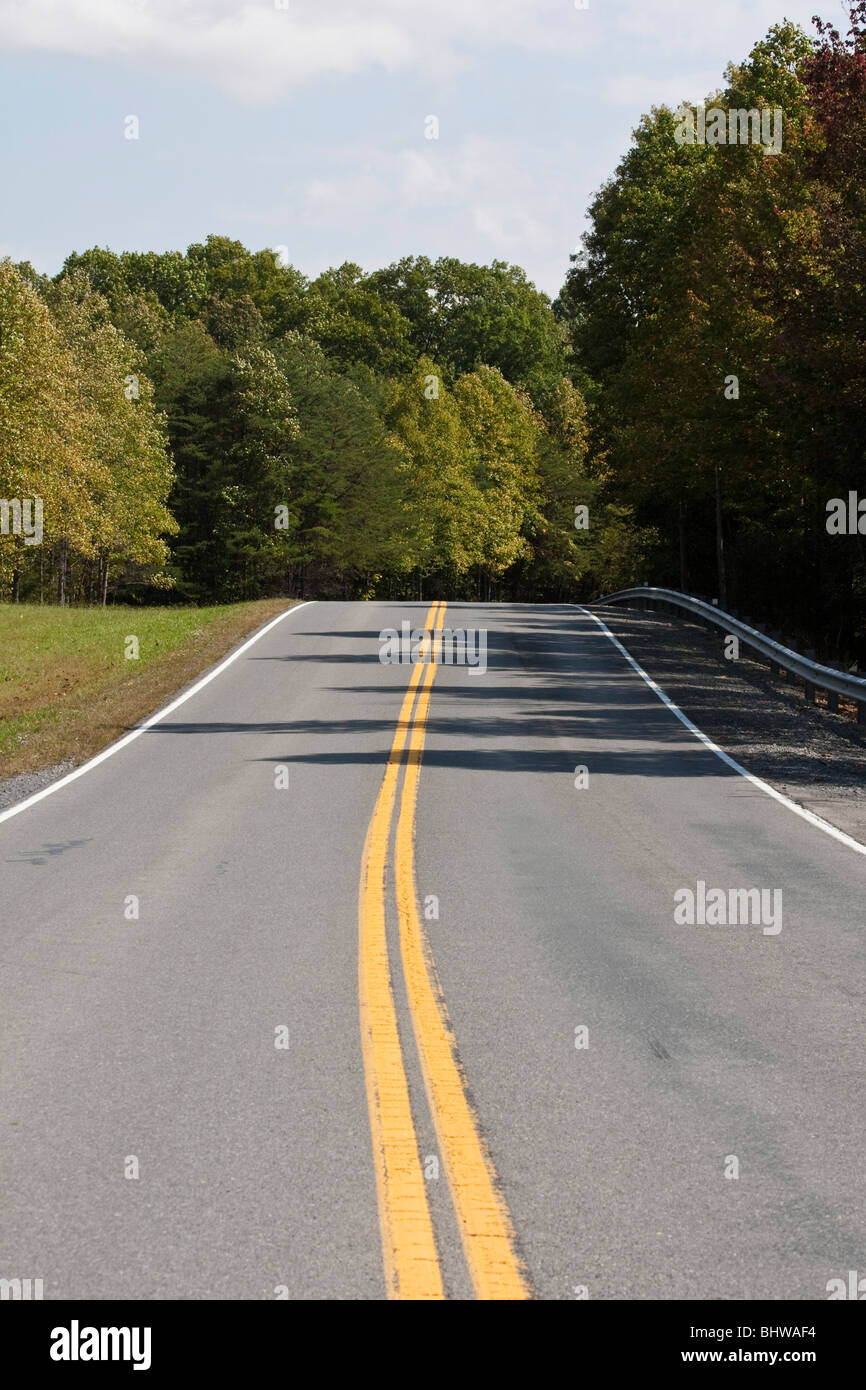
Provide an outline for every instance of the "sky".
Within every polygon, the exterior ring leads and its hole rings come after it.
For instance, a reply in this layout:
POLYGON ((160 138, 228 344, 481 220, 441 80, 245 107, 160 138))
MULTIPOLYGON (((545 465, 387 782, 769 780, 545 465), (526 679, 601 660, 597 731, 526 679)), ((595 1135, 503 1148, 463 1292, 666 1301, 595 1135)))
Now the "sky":
POLYGON ((697 103, 723 85, 726 62, 742 60, 771 25, 787 17, 811 33, 813 12, 847 30, 840 0, 399 0, 0 0, 0 253, 54 275, 70 252, 99 244, 118 251, 183 249, 211 233, 237 238, 252 250, 275 247, 308 277, 349 260, 369 271, 410 254, 518 263, 541 289, 555 297, 584 231, 589 202, 628 147, 632 129, 653 104, 697 103))

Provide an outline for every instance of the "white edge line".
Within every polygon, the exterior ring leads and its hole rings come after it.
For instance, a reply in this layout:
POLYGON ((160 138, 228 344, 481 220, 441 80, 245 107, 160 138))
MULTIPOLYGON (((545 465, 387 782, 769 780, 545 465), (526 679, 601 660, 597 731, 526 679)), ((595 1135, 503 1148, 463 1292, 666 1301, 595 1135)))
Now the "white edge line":
POLYGON ((814 813, 803 807, 746 769, 702 732, 643 669, 601 619, 584 606, 575 604, 571 606, 592 619, 620 652, 629 664, 654 692, 662 702, 703 745, 721 759, 725 764, 767 795, 807 822, 861 855, 866 855, 866 846, 814 813))
POLYGON ((157 724, 195 695, 219 675, 255 643, 287 617, 317 600, 309 600, 296 605, 279 614, 256 632, 226 658, 175 700, 89 760, 40 791, 0 813, 0 823, 12 818, 80 777, 109 758, 157 724))

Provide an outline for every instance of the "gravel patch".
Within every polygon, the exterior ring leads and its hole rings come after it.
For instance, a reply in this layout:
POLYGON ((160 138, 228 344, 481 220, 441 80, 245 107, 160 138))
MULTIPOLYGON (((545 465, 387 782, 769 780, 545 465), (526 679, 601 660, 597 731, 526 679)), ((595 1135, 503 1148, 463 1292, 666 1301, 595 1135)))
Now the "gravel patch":
POLYGON ((614 604, 600 604, 592 608, 626 649, 695 724, 741 764, 798 803, 862 842, 866 842, 866 727, 845 716, 805 702, 803 689, 771 676, 767 667, 751 657, 743 645, 738 661, 724 659, 724 632, 681 617, 614 604))
POLYGON ((74 760, 67 760, 56 765, 35 772, 23 773, 0 781, 0 811, 7 809, 46 787, 71 771, 76 765, 74 760))

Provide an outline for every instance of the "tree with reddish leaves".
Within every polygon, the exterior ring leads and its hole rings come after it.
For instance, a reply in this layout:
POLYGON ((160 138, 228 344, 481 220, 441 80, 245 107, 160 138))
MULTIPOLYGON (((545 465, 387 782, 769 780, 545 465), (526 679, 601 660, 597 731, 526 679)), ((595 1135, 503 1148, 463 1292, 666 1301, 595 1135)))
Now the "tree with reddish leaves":
POLYGON ((813 54, 804 65, 803 77, 813 111, 822 128, 827 142, 825 154, 826 164, 837 171, 863 177, 863 133, 866 128, 866 0, 860 0, 849 9, 850 29, 844 39, 835 27, 815 16, 813 21, 820 37, 813 54))

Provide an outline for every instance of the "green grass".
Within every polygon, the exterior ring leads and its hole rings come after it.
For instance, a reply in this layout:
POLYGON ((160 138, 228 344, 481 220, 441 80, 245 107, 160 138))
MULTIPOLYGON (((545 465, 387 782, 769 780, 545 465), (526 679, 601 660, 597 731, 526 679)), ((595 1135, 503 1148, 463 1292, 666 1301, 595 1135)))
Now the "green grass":
POLYGON ((293 603, 286 599, 207 607, 107 608, 90 609, 24 604, 0 604, 0 776, 89 755, 160 704, 169 694, 211 664, 249 632, 293 603), (124 655, 129 636, 138 638, 138 660, 124 655))

